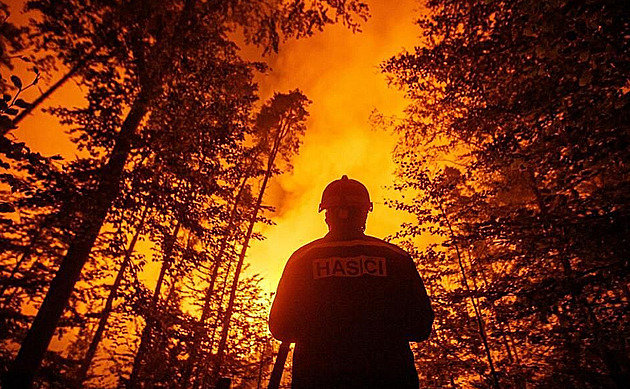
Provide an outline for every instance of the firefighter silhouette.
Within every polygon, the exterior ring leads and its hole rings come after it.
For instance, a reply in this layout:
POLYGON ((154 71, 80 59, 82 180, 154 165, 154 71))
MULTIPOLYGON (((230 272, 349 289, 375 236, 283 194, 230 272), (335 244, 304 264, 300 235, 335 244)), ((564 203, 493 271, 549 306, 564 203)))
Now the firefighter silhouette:
POLYGON ((372 209, 368 191, 363 184, 344 175, 327 186, 323 193, 319 211, 325 210, 329 233, 323 237, 300 248, 289 258, 280 281, 270 314, 269 325, 274 337, 285 342, 294 342, 292 385, 295 389, 312 388, 418 388, 418 378, 409 342, 426 340, 431 332, 433 313, 424 285, 410 256, 397 246, 364 234, 367 215, 372 209))

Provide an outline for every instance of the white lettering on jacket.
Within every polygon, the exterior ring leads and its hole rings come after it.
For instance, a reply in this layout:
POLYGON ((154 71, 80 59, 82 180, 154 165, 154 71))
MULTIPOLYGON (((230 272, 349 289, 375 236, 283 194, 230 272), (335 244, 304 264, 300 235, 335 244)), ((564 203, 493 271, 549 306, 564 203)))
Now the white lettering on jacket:
POLYGON ((387 277, 386 259, 382 257, 359 256, 355 257, 337 257, 321 258, 313 260, 312 264, 313 278, 316 279, 331 277, 359 277, 365 275, 383 277, 387 277))

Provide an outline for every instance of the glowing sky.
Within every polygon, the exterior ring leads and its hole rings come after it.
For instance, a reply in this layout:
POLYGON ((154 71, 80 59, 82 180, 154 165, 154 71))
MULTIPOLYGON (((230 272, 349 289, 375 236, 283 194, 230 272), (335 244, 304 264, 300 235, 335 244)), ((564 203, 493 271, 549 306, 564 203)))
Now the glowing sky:
POLYGON ((405 216, 382 205, 384 198, 394 196, 385 186, 391 185, 394 168, 390 155, 396 139, 386 132, 371 129, 368 116, 374 108, 387 115, 402 113, 405 103, 401 92, 387 86, 385 76, 377 69, 380 63, 405 48, 412 49, 421 30, 412 22, 419 16, 419 3, 413 0, 397 1, 368 1, 372 16, 363 27, 363 32, 354 34, 342 26, 332 26, 323 33, 306 40, 288 42, 270 61, 273 72, 259 80, 263 97, 268 96, 272 90, 285 91, 298 87, 312 100, 307 133, 299 156, 294 160, 294 172, 276 178, 265 200, 278 209, 274 217, 275 226, 265 226, 261 229, 267 240, 253 244, 249 258, 253 270, 265 276, 265 288, 274 291, 286 260, 295 249, 325 234, 327 230, 322 214, 317 213, 321 193, 327 184, 345 174, 364 183, 370 192, 374 205, 374 212, 368 217, 367 234, 379 237, 394 233, 405 216))
MULTIPOLYGON (((390 155, 396 139, 388 133, 372 130, 369 121, 370 112, 376 109, 385 114, 401 114, 405 104, 401 92, 387 86, 385 76, 380 73, 378 66, 382 61, 406 48, 412 48, 420 31, 412 22, 419 14, 419 4, 414 0, 394 1, 368 1, 372 16, 363 26, 361 33, 353 34, 343 25, 328 27, 326 31, 308 39, 288 42, 281 46, 280 53, 266 58, 272 69, 268 74, 258 77, 262 99, 266 100, 274 91, 283 92, 299 87, 313 102, 309 107, 310 115, 307 133, 300 154, 294 161, 294 171, 274 179, 265 198, 265 203, 276 207, 277 212, 271 216, 278 225, 260 227, 267 240, 254 243, 249 251, 248 260, 252 265, 250 271, 260 273, 266 278, 263 285, 268 291, 274 291, 286 260, 294 250, 326 233, 323 215, 316 213, 321 194, 327 183, 345 174, 362 182, 369 188, 375 208, 368 219, 367 234, 383 237, 396 231, 404 216, 385 207, 382 200, 393 195, 384 188, 392 182, 393 163, 390 155)), ((23 121, 14 135, 42 154, 61 154, 71 159, 75 150, 55 118, 39 111, 23 121)), ((83 105, 83 92, 73 83, 68 83, 43 106, 72 106, 83 105)), ((37 91, 29 91, 28 99, 34 99, 37 91)), ((243 48, 246 55, 255 51, 250 48, 243 48)), ((14 10, 14 20, 23 19, 14 10)), ((47 85, 43 81, 41 87, 44 91, 47 85)))

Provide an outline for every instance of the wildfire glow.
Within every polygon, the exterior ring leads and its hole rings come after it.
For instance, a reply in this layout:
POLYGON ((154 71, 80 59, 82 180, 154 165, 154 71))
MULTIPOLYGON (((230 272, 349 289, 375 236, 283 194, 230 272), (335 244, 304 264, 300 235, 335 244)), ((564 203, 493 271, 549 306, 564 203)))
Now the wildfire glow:
POLYGON ((394 168, 391 155, 395 140, 394 135, 370 129, 369 115, 374 108, 387 115, 401 114, 405 104, 402 93, 387 86, 386 80, 377 67, 381 62, 404 48, 412 48, 420 31, 413 23, 420 13, 417 2, 407 0, 393 2, 381 1, 369 2, 372 16, 364 26, 361 33, 353 34, 342 26, 334 26, 310 39, 288 42, 270 61, 272 73, 259 79, 263 97, 274 90, 283 91, 298 87, 312 100, 308 130, 299 156, 295 159, 293 171, 275 179, 266 197, 266 202, 276 207, 275 226, 266 226, 261 230, 268 239, 253 244, 249 257, 252 271, 263 274, 268 292, 274 291, 287 259, 296 248, 323 235, 328 231, 322 215, 317 213, 322 191, 328 183, 345 175, 365 183, 376 206, 368 218, 366 233, 380 237, 394 233, 405 216, 383 205, 384 198, 395 195, 384 187, 391 185, 394 168))
MULTIPOLYGON (((362 32, 354 34, 341 25, 334 25, 311 38, 283 43, 280 53, 264 59, 272 66, 270 72, 258 78, 262 102, 276 91, 283 92, 299 87, 313 102, 309 107, 310 115, 307 133, 299 155, 293 162, 294 170, 274 179, 265 197, 265 203, 276 207, 276 212, 271 217, 277 225, 260 227, 267 240, 261 242, 254 242, 248 256, 251 267, 248 271, 262 274, 265 279, 263 286, 270 292, 274 291, 288 256, 302 245, 325 234, 327 230, 322 214, 316 213, 321 193, 329 182, 345 174, 364 183, 369 189, 375 207, 368 219, 367 234, 383 237, 396 231, 404 215, 389 209, 383 204, 384 198, 394 196, 384 187, 391 184, 394 165, 390 155, 396 139, 391 134, 371 129, 369 117, 374 108, 387 115, 401 114, 405 104, 402 93, 388 86, 378 67, 381 62, 404 48, 412 48, 420 31, 412 22, 419 16, 418 3, 412 0, 390 2, 381 0, 369 2, 372 17, 362 26, 362 32)), ((40 111, 25 120, 14 135, 45 155, 60 154, 71 160, 76 151, 56 118, 40 111)), ((84 91, 71 81, 44 104, 44 108, 59 106, 84 106, 84 91)), ((255 48, 244 47, 243 51, 252 57, 258 55, 255 48)), ((151 284, 158 274, 146 274, 147 282, 151 284)), ((60 76, 52 74, 47 81, 52 83, 60 76)), ((16 6, 15 19, 23 17, 16 6)), ((32 95, 26 98, 35 98, 39 92, 30 90, 32 95)), ((157 267, 150 266, 149 273, 157 273, 157 267)))

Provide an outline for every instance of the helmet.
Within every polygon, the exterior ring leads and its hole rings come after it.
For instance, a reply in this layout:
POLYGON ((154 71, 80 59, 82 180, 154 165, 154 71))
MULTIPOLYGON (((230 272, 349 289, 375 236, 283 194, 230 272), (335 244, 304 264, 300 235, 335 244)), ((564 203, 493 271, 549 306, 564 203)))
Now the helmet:
POLYGON ((366 209, 370 212, 373 208, 373 204, 370 200, 368 190, 363 184, 358 181, 348 178, 347 175, 343 175, 341 179, 331 182, 325 189, 322 195, 322 199, 319 208, 319 212, 325 209, 337 206, 358 206, 366 209))

